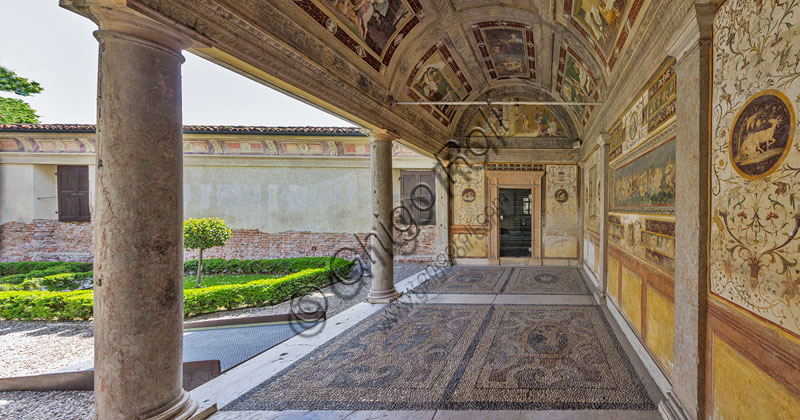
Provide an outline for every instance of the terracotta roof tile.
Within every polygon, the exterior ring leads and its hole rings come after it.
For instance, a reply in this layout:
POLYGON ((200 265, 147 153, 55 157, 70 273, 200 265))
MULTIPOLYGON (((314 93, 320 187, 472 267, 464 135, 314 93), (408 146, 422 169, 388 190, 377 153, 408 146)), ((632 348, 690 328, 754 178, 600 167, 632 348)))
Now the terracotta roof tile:
MULTIPOLYGON (((358 127, 278 127, 256 126, 229 126, 207 125, 185 125, 183 133, 196 134, 202 133, 213 134, 226 134, 230 133, 249 134, 288 135, 325 136, 354 136, 365 137, 358 127)), ((0 132, 54 132, 77 133, 94 133, 97 127, 93 124, 0 124, 0 132)))

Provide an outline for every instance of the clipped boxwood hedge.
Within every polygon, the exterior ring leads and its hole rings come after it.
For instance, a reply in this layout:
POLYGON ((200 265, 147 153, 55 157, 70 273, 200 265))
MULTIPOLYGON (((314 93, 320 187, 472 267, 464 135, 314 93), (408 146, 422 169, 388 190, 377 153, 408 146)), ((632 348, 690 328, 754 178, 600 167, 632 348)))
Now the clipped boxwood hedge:
MULTIPOLYGON (((262 274, 281 275, 288 274, 311 268, 324 268, 329 264, 331 257, 301 257, 299 258, 269 259, 243 260, 233 259, 228 260, 224 259, 203 259, 203 274, 262 274)), ((187 274, 195 274, 197 270, 197 260, 189 260, 184 262, 184 272, 187 274)))
POLYGON ((20 284, 27 279, 38 278, 67 273, 77 273, 88 272, 92 270, 92 263, 47 262, 18 262, 16 263, 0 263, 0 283, 5 284, 20 284))
MULTIPOLYGON (((256 280, 247 283, 215 286, 197 289, 184 289, 184 313, 186 317, 218 311, 220 308, 231 309, 278 303, 306 293, 316 287, 321 287, 347 275, 353 266, 353 262, 337 258, 331 263, 331 258, 324 258, 326 264, 319 268, 309 268, 280 278, 256 280)), ((17 291, 0 291, 0 318, 27 320, 39 319, 48 320, 54 319, 63 320, 79 319, 86 320, 92 316, 92 304, 93 292, 89 290, 67 292, 17 291)))

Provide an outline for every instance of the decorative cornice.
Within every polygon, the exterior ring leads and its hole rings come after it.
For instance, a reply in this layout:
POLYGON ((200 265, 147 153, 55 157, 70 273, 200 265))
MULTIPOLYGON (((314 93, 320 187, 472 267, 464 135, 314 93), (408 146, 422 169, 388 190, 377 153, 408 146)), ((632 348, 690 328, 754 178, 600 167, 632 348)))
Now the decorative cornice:
POLYGON ((701 41, 710 42, 713 19, 716 9, 716 5, 711 3, 702 3, 698 0, 689 10, 682 22, 668 49, 668 55, 674 57, 679 63, 686 53, 696 46, 701 41))
MULTIPOLYGON (((368 137, 369 130, 363 130, 356 127, 280 127, 258 126, 232 126, 210 125, 184 125, 183 130, 184 134, 224 134, 271 135, 329 136, 368 137)), ((0 124, 0 133, 4 132, 79 133, 93 133, 97 130, 95 124, 0 124)))

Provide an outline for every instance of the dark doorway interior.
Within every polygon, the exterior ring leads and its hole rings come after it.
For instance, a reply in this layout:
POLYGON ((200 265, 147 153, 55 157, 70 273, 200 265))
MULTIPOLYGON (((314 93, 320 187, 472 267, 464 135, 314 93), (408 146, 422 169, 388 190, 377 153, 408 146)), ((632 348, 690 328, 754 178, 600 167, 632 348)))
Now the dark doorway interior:
POLYGON ((532 212, 532 197, 530 189, 517 189, 501 188, 499 192, 500 200, 500 257, 532 257, 532 238, 531 234, 532 212))

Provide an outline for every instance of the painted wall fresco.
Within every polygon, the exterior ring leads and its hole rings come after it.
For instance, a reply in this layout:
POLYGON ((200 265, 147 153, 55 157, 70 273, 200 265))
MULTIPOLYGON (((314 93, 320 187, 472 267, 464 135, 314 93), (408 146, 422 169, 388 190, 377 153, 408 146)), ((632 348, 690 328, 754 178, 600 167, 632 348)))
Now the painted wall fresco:
POLYGON ((598 178, 598 165, 600 154, 595 151, 584 163, 583 195, 584 203, 584 224, 585 228, 595 233, 599 233, 599 224, 600 190, 602 180, 598 178))
POLYGON ((578 248, 578 200, 577 167, 573 165, 547 165, 545 176, 545 220, 543 232, 544 256, 550 258, 577 258, 578 248))
POLYGON ((674 271, 675 247, 675 225, 674 218, 670 216, 655 216, 620 213, 609 213, 608 238, 609 243, 621 248, 627 253, 646 261, 659 268, 671 275, 674 271))
POLYGON ((613 136, 609 153, 609 161, 612 162, 629 152, 653 135, 668 127, 674 120, 676 109, 676 90, 675 61, 671 60, 658 75, 653 82, 633 104, 610 132, 613 136))
POLYGON ((485 213, 485 192, 484 169, 482 165, 456 164, 453 168, 452 203, 453 203, 452 212, 453 219, 451 224, 462 226, 483 226, 485 223, 484 211, 485 213))
POLYGON ((616 210, 647 211, 674 212, 675 194, 675 166, 676 162, 675 139, 671 138, 664 143, 658 144, 640 154, 633 159, 614 170, 612 189, 612 208, 616 210))
POLYGON ((472 25, 473 36, 483 59, 491 79, 524 78, 536 80, 536 68, 535 45, 531 26, 516 22, 500 21, 492 21, 488 22, 482 22, 472 25))
MULTIPOLYGON (((492 106, 486 113, 486 117, 479 112, 470 124, 470 128, 480 128, 483 133, 496 133, 501 136, 506 137, 528 138, 535 137, 563 137, 567 135, 563 124, 547 106, 532 105, 504 105, 500 106, 492 106)), ((481 131, 475 131, 476 135, 481 136, 481 131)))
MULTIPOLYGON (((446 46, 442 43, 438 43, 429 49, 417 63, 409 76, 407 83, 409 96, 414 100, 435 101, 458 101, 466 97, 473 90, 446 46)), ((430 106, 426 105, 422 107, 446 126, 450 124, 456 111, 456 107, 447 105, 430 106)))
POLYGON ((711 232, 710 265, 712 294, 768 321, 800 338, 800 201, 800 185, 797 181, 800 170, 800 143, 796 127, 796 110, 800 102, 800 6, 797 1, 767 4, 762 1, 728 0, 715 15, 713 49, 711 232))
MULTIPOLYGON (((557 92, 567 101, 574 102, 595 102, 599 99, 598 84, 597 79, 593 73, 586 65, 583 60, 572 48, 562 45, 559 54, 559 59, 556 88, 557 92)), ((582 125, 585 125, 594 109, 594 105, 574 105, 570 107, 578 118, 582 125)))
POLYGON ((342 0, 295 0, 294 3, 325 28, 330 34, 355 53, 377 71, 380 71, 388 65, 400 42, 419 22, 422 16, 422 8, 418 0, 366 0, 362 1, 342 0))
POLYGON ((563 6, 560 19, 565 20, 590 42, 601 60, 611 71, 615 64, 645 3, 645 0, 563 0, 563 6))

